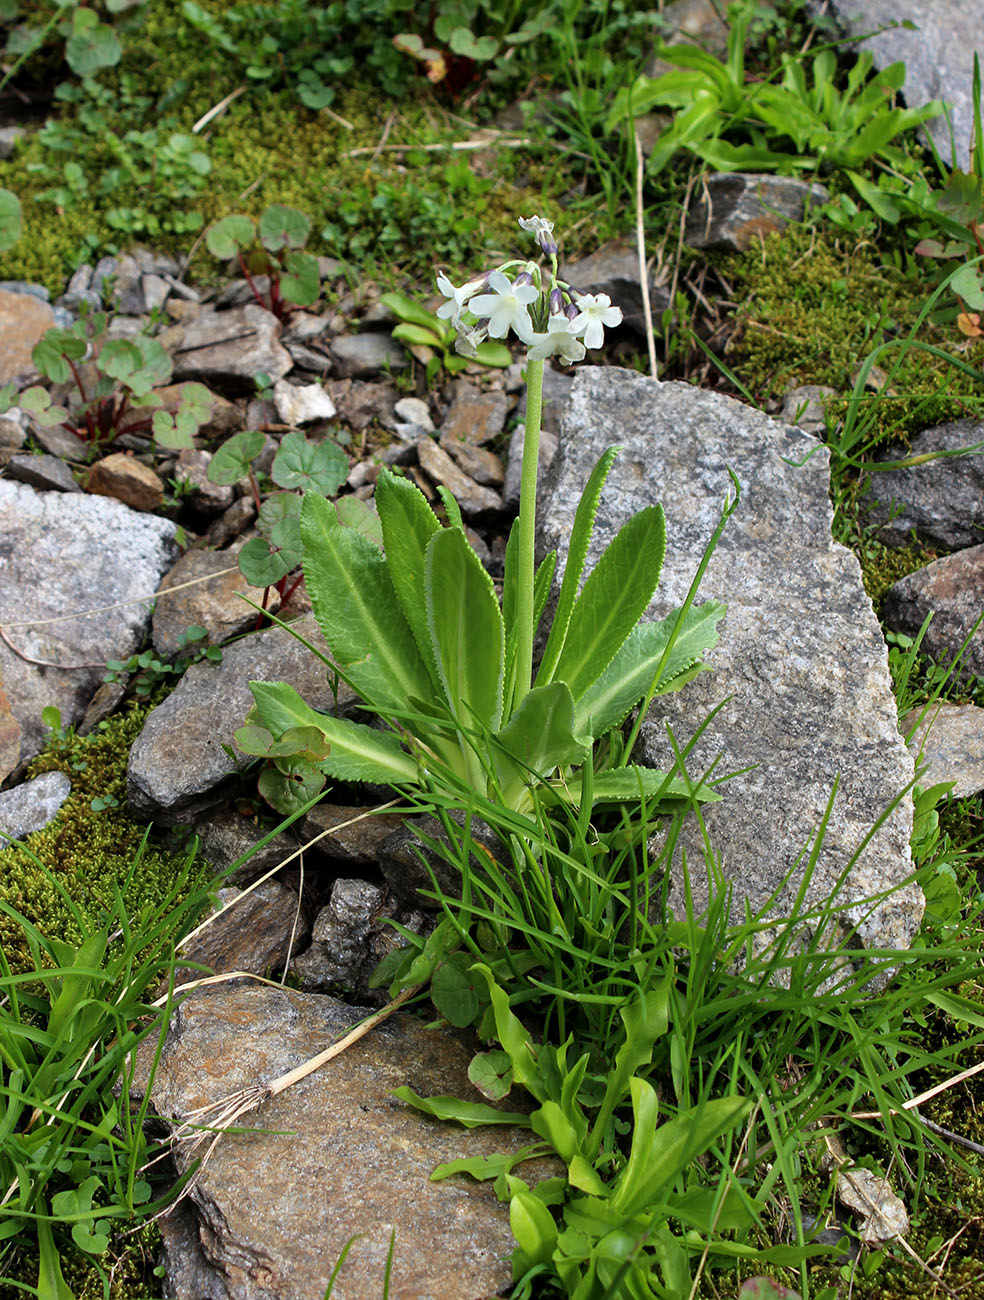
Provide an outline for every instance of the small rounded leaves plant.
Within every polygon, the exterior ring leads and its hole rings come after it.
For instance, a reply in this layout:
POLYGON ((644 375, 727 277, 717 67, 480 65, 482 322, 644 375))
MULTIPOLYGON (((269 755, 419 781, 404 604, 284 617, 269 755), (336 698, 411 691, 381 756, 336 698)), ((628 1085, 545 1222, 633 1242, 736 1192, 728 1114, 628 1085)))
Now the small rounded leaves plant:
POLYGON ((310 306, 318 297, 320 282, 317 258, 302 251, 310 233, 312 221, 303 213, 286 205, 276 204, 267 208, 256 223, 246 215, 230 214, 211 227, 206 237, 206 246, 213 256, 224 261, 237 260, 256 300, 280 319, 285 319, 294 308, 310 306), (254 280, 257 275, 267 275, 271 283, 266 298, 254 280))

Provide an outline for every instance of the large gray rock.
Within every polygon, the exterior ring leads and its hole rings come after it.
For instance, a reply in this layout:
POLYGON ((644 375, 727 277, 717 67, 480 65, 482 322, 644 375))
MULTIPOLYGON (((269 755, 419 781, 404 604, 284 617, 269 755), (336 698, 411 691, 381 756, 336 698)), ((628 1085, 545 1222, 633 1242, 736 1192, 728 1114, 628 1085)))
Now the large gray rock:
MULTIPOLYGON (((984 608, 984 543, 938 559, 893 584, 885 598, 883 611, 886 624, 893 630, 911 636, 917 635, 929 614, 933 616, 921 643, 921 651, 940 663, 951 663, 973 630, 984 608)), ((984 627, 978 627, 968 645, 960 667, 961 674, 984 675, 984 627)))
POLYGON ((125 659, 140 648, 148 626, 153 596, 161 578, 178 556, 173 522, 137 512, 110 498, 66 493, 42 493, 22 484, 0 480, 0 624, 20 654, 0 640, 0 673, 13 713, 22 728, 21 763, 40 751, 46 735, 40 712, 49 705, 59 708, 64 726, 78 722, 103 677, 107 659, 125 659), (33 618, 40 621, 27 627, 18 624, 33 618), (47 618, 64 620, 45 624, 47 618))
MULTIPOLYGON (((496 1200, 490 1183, 477 1183, 461 1175, 433 1183, 428 1176, 439 1162, 521 1148, 531 1138, 528 1129, 501 1127, 469 1130, 431 1120, 391 1097, 393 1089, 406 1084, 422 1095, 443 1094, 481 1100, 465 1076, 473 1045, 462 1035, 428 1028, 413 1016, 398 1014, 299 1084, 281 1093, 241 1121, 258 1131, 224 1136, 217 1144, 190 1191, 191 1225, 163 1220, 167 1294, 180 1300, 206 1296, 220 1300, 315 1300, 323 1295, 333 1267, 350 1237, 358 1236, 334 1285, 335 1300, 369 1300, 380 1295, 391 1232, 396 1233, 390 1295, 410 1300, 462 1300, 497 1294, 509 1284, 512 1242, 506 1206, 496 1200)), ((246 1087, 269 1082, 322 1050, 366 1015, 366 1008, 346 1006, 333 998, 265 988, 222 987, 199 991, 182 1003, 173 1020, 150 1096, 157 1111, 170 1121, 246 1087)), ((542 1161, 520 1166, 520 1176, 534 1182, 555 1166, 542 1161)), ((191 1161, 179 1145, 175 1155, 180 1171, 191 1161)), ((503 1108, 518 1109, 512 1097, 503 1108)))
POLYGON ((783 229, 789 221, 801 221, 808 206, 817 207, 829 200, 829 192, 821 185, 808 183, 795 178, 731 172, 710 174, 690 202, 683 239, 690 247, 742 251, 758 246, 766 235, 783 229))
POLYGON ((275 381, 285 376, 293 366, 292 358, 279 341, 282 327, 276 317, 258 305, 253 303, 228 311, 202 311, 190 320, 171 327, 161 338, 173 358, 175 380, 193 379, 248 389, 253 387, 253 376, 259 371, 265 372, 275 381))
MULTIPOLYGON (((919 924, 924 900, 915 885, 896 888, 911 870, 908 844, 912 820, 911 799, 901 799, 862 852, 864 837, 912 779, 913 765, 898 731, 883 640, 852 553, 831 541, 826 452, 810 437, 726 397, 679 383, 659 385, 629 370, 581 369, 562 426, 560 445, 541 498, 540 549, 557 548, 562 569, 579 494, 596 459, 611 444, 622 448, 601 500, 590 565, 626 519, 647 504, 662 500, 667 520, 667 550, 662 579, 649 613, 660 618, 683 603, 730 486, 729 465, 742 484, 742 499, 706 572, 699 599, 714 598, 728 605, 719 645, 708 658, 715 670, 654 703, 641 740, 644 760, 661 768, 674 765, 666 724, 685 747, 714 708, 721 706, 692 751, 687 768, 694 778, 720 757, 717 773, 742 772, 722 787, 723 802, 705 809, 710 841, 735 892, 735 909, 746 899, 758 910, 792 872, 773 909, 779 915, 791 901, 804 871, 796 860, 816 831, 836 781, 839 788, 806 900, 814 905, 826 902, 857 851, 841 893, 865 946, 906 947, 919 924), (869 908, 861 901, 888 888, 896 891, 884 902, 869 908)), ((686 848, 698 913, 709 898, 698 826, 685 824, 678 847, 671 903, 681 905, 679 851, 686 848)))
MULTIPOLYGON (((908 107, 918 107, 936 98, 951 105, 954 151, 951 147, 950 131, 944 116, 931 120, 925 128, 946 161, 967 171, 973 123, 972 78, 975 49, 984 60, 984 33, 979 4, 958 0, 831 0, 823 7, 845 33, 857 42, 857 48, 871 50, 876 69, 903 60, 907 69, 903 93, 908 107)), ((820 0, 811 0, 812 9, 820 9, 820 0)))
MULTIPOLYGON (((954 550, 970 547, 984 540, 984 456, 980 451, 961 456, 949 456, 898 469, 870 473, 870 490, 865 505, 865 522, 879 524, 878 539, 888 545, 905 546, 913 531, 925 542, 954 550)), ((941 451, 952 452, 984 443, 984 421, 968 418, 930 428, 915 436, 907 453, 898 448, 882 460, 928 456, 941 451)))
POLYGON ((902 721, 901 730, 908 736, 911 731, 909 746, 918 763, 927 765, 919 784, 926 787, 945 782, 953 782, 952 797, 959 800, 984 791, 984 709, 971 704, 960 705, 937 701, 925 708, 912 710, 902 721))
MULTIPOLYGON (((330 711, 335 703, 324 664, 285 628, 276 627, 247 636, 225 649, 220 664, 202 661, 189 667, 173 692, 149 714, 141 733, 131 749, 128 768, 128 796, 131 806, 143 816, 170 823, 188 819, 221 798, 221 786, 237 773, 237 762, 224 747, 234 747, 233 737, 253 703, 249 681, 286 681, 295 687, 304 699, 316 709, 330 711)), ((298 634, 328 653, 313 615, 307 615, 294 625, 298 634)), ((344 687, 339 688, 339 700, 351 698, 344 687)))

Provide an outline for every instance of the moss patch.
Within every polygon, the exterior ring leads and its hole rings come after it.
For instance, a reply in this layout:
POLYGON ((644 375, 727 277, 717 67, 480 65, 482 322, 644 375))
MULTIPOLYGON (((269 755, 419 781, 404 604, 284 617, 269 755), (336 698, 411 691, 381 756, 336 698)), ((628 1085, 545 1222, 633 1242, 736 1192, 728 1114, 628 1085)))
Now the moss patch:
MULTIPOLYGON (((29 778, 54 769, 68 773, 73 790, 51 823, 23 840, 33 859, 15 846, 0 851, 0 897, 44 933, 78 944, 82 937, 74 908, 93 924, 113 906, 114 886, 122 889, 129 917, 138 918, 146 904, 159 904, 172 897, 174 882, 185 859, 147 844, 135 869, 134 864, 148 829, 126 812, 126 767, 130 747, 140 731, 151 703, 142 703, 104 723, 92 736, 84 738, 71 733, 53 738, 47 749, 29 765, 29 778), (115 798, 119 806, 92 811, 94 799, 115 798)), ((14 973, 34 969, 19 923, 0 914, 0 941, 14 973)), ((184 894, 206 885, 211 871, 204 861, 191 871, 184 894)))

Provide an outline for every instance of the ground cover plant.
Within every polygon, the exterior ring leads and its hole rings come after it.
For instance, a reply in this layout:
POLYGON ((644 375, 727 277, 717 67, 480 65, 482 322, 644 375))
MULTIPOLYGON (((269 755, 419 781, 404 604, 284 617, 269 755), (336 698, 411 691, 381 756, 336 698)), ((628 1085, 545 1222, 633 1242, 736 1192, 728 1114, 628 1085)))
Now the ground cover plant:
MULTIPOLYGON (((434 347, 427 386, 458 365, 453 324, 485 296, 470 336, 483 361, 504 360, 498 324, 545 278, 456 287, 479 248, 490 266, 512 245, 512 215, 563 198, 570 256, 633 228, 634 118, 645 105, 672 109, 643 179, 643 227, 676 289, 677 317, 662 344, 663 375, 696 378, 769 408, 793 380, 836 387, 827 411, 837 535, 856 548, 872 596, 927 557, 920 543, 891 553, 859 521, 873 450, 935 421, 981 412, 980 143, 965 172, 930 157, 912 129, 925 115, 897 104, 903 70, 876 74, 829 41, 801 56, 807 28, 798 4, 735 8, 723 57, 663 46, 676 71, 645 81, 650 30, 632 5, 533 6, 510 16, 487 4, 437 5, 427 26, 398 0, 366 4, 171 5, 152 0, 129 9, 62 6, 21 15, 4 8, 10 85, 59 84, 47 118, 0 167, 0 242, 9 246, 4 276, 37 278, 57 292, 78 261, 143 240, 190 257, 189 278, 216 276, 216 256, 270 277, 270 307, 309 303, 314 253, 343 258, 349 279, 380 278, 408 343, 434 347), (833 194, 829 208, 745 254, 704 257, 671 247, 683 196, 705 162, 822 176, 833 194), (506 148, 453 152, 529 83, 523 133, 506 148), (726 285, 740 325, 722 355, 724 320, 706 290, 726 285), (438 303, 429 276, 435 261, 447 266, 438 303), (395 115, 381 138, 381 102, 395 115), (477 318, 498 322, 480 341, 477 318)), ((648 832, 711 793, 684 753, 671 780, 602 800, 606 780, 631 771, 627 738, 590 725, 598 683, 574 674, 593 596, 567 584, 535 685, 531 641, 549 578, 534 580, 529 516, 515 529, 510 594, 498 605, 445 497, 443 523, 401 478, 381 479, 380 515, 388 552, 412 555, 393 577, 373 542, 332 514, 343 467, 332 445, 287 444, 254 551, 256 585, 289 584, 303 546, 331 542, 339 562, 310 562, 324 622, 349 565, 390 583, 386 631, 400 630, 414 690, 350 675, 366 700, 414 739, 413 778, 400 747, 358 731, 347 753, 438 816, 444 833, 428 845, 462 880, 455 895, 433 891, 442 923, 379 973, 396 999, 426 984, 436 1013, 484 1039, 472 1077, 491 1100, 512 1088, 532 1099, 531 1146, 558 1154, 566 1174, 528 1188, 520 1164, 470 1162, 463 1128, 461 1171, 494 1181, 517 1236, 514 1296, 753 1297, 749 1278, 767 1273, 799 1296, 906 1300, 935 1286, 904 1242, 958 1294, 981 1285, 979 1148, 974 1086, 929 1094, 981 1058, 979 802, 919 790, 913 860, 930 906, 913 952, 843 959, 800 941, 837 917, 799 910, 741 970, 731 960, 768 929, 763 915, 730 924, 727 892, 709 843, 706 866, 718 878, 707 917, 669 920, 648 832), (851 1263, 813 1237, 830 1214, 837 1139, 876 1178, 888 1173, 913 1220, 907 1238, 847 1223, 865 1242, 851 1263), (434 575, 456 565, 476 621, 452 634, 434 575), (492 829, 500 854, 473 852, 473 819, 492 829), (888 965, 898 977, 877 997, 865 985, 888 965), (416 762, 424 752, 445 760, 443 784, 416 762), (302 513, 295 489, 315 485, 302 513)), ((117 1229, 140 1221, 153 1194, 136 1174, 148 1151, 140 1121, 103 1097, 139 1034, 160 1029, 146 993, 203 901, 197 869, 159 860, 125 820, 123 785, 67 735, 36 766, 87 763, 92 843, 59 823, 31 844, 18 894, 3 905, 3 1205, 0 1294, 151 1296, 161 1281, 135 1263, 117 1229), (63 994, 74 980, 90 1000, 70 1017, 63 994), (53 875, 49 851, 76 865, 70 882, 53 875), (58 915, 61 938, 44 933, 43 915, 58 915)), ((252 737, 272 804, 295 809, 344 772, 325 718, 261 692, 252 737)), ((620 625, 637 667, 602 721, 616 724, 637 700, 697 667, 716 614, 706 609, 690 654, 685 620, 639 637, 630 630, 653 571, 628 588, 620 625)), ((93 445, 129 431, 153 339, 102 354, 112 391, 85 393, 76 431, 93 445)), ((984 691, 896 639, 891 659, 901 703, 920 707, 940 692, 981 703, 984 691)), ((567 314, 543 300, 533 348, 570 362, 580 339, 567 314)), ((458 1124, 495 1121, 455 1098, 404 1098, 458 1124)), ((227 475, 249 474, 259 442, 226 443, 227 475)), ((605 463, 586 495, 585 537, 605 463)), ((531 410, 542 359, 529 351, 531 410)), ((656 538, 657 516, 633 526, 656 538)))

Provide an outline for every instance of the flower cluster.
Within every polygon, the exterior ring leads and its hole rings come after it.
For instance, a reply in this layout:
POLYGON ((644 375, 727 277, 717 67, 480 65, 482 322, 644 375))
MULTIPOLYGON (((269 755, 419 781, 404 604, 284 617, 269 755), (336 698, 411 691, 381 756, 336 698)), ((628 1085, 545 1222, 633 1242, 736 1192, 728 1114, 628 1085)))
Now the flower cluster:
POLYGON ((555 355, 568 365, 584 359, 586 349, 595 349, 603 345, 605 325, 611 328, 621 323, 622 313, 606 294, 582 294, 557 276, 558 247, 553 238, 553 223, 537 216, 519 219, 519 226, 533 235, 542 253, 550 260, 549 269, 526 259, 513 260, 460 287, 455 287, 443 272, 438 272, 437 287, 448 300, 439 307, 436 315, 451 322, 458 332, 456 351, 470 357, 487 337, 504 339, 511 329, 527 347, 529 360, 540 361, 555 355))

